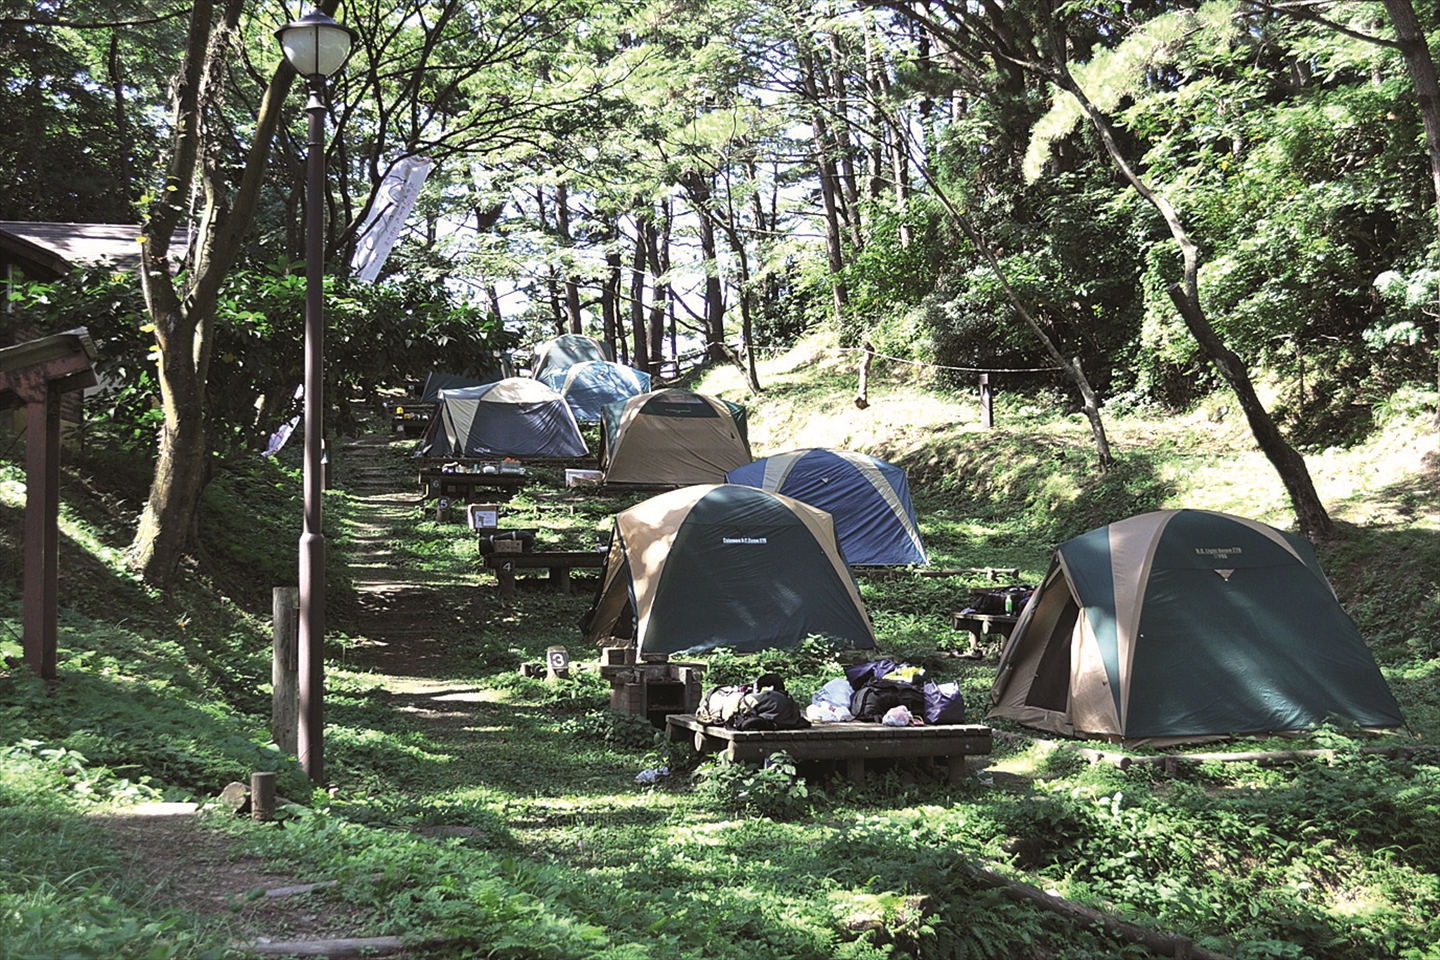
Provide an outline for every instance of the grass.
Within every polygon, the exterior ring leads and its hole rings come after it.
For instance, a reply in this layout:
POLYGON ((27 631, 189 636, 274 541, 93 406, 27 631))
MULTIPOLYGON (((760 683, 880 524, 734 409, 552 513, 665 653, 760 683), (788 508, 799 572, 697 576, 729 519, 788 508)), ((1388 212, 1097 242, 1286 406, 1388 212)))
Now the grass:
MULTIPOLYGON (((446 627, 447 673, 436 682, 398 681, 361 666, 369 629, 345 563, 362 541, 367 507, 341 484, 326 497, 333 654, 327 669, 327 764, 336 795, 310 790, 294 762, 267 744, 269 587, 290 575, 298 517, 295 463, 228 464, 206 498, 205 563, 186 587, 156 596, 119 570, 117 553, 141 488, 108 489, 81 463, 68 482, 62 566, 67 570, 60 683, 51 691, 19 669, 0 675, 0 701, 10 744, 0 763, 0 860, 12 874, 0 900, 0 940, 11 955, 221 956, 227 948, 212 921, 156 903, 126 879, 84 811, 146 798, 205 798, 254 769, 277 769, 290 805, 282 828, 228 823, 242 849, 308 878, 340 880, 330 902, 369 909, 373 933, 447 937, 437 956, 673 958, 1114 957, 1147 955, 1099 931, 1005 898, 969 868, 998 871, 1141 925, 1180 932, 1227 956, 1413 960, 1440 955, 1440 772, 1426 756, 1399 762, 1363 755, 1343 729, 1270 746, 1334 746, 1334 761, 1282 768, 1204 763, 1167 778, 1148 767, 1087 766, 1072 752, 1001 739, 985 769, 954 788, 922 768, 896 763, 857 787, 820 769, 730 767, 700 758, 608 706, 608 688, 578 645, 575 623, 590 599, 529 589, 501 605, 479 578, 472 541, 416 509, 391 530, 406 564, 454 590, 477 590, 471 619, 446 627), (516 670, 555 644, 568 646, 578 667, 571 681, 545 683, 516 670), (663 766, 671 775, 643 785, 636 774, 663 766)), ((968 398, 925 391, 914 368, 873 369, 868 410, 854 408, 854 360, 815 341, 761 366, 762 398, 749 398, 734 371, 716 370, 699 388, 749 405, 756 455, 821 444, 863 450, 905 465, 935 567, 1016 567, 1034 583, 1059 539, 1158 506, 1206 506, 1289 525, 1283 491, 1239 425, 1202 416, 1107 421, 1121 465, 1100 476, 1086 426, 1055 401, 999 394, 992 432, 968 398)), ((1368 640, 1421 742, 1440 738, 1440 599, 1433 435, 1401 417, 1364 446, 1314 452, 1309 462, 1342 534, 1319 548, 1328 574, 1368 640)), ((982 579, 906 577, 860 583, 885 653, 961 683, 967 702, 982 711, 994 666, 948 658, 955 596, 982 579)), ((535 527, 554 546, 591 547, 615 511, 642 497, 565 492, 560 474, 544 473, 505 508, 507 525, 535 527)), ((727 682, 778 667, 803 698, 839 669, 832 653, 816 643, 797 653, 709 657, 707 682, 727 682)), ((0 465, 0 557, 20 543, 19 468, 0 465)), ((19 631, 18 568, 0 566, 5 623, 19 631)), ((19 655, 15 638, 2 630, 4 654, 19 655)))

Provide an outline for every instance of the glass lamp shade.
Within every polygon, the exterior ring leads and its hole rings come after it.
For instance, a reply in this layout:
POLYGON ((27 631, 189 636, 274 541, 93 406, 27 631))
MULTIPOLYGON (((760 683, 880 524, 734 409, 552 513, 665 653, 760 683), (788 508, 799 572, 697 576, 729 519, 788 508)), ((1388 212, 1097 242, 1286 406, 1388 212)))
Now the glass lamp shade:
POLYGON ((340 24, 318 9, 312 9, 307 15, 280 28, 276 32, 287 60, 298 73, 307 78, 329 78, 343 66, 349 55, 355 36, 351 29, 340 24))

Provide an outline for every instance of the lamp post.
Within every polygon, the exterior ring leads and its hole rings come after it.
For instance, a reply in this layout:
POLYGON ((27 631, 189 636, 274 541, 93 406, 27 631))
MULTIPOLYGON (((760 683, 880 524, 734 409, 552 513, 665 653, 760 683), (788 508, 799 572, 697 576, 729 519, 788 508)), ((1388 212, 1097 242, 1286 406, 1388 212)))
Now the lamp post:
POLYGON ((346 61, 356 34, 316 8, 305 16, 275 31, 289 64, 308 81, 309 95, 306 110, 309 120, 306 203, 306 289, 304 379, 303 529, 299 545, 298 714, 297 755, 312 783, 323 783, 323 641, 325 625, 325 545, 322 531, 323 339, 323 240, 325 83, 346 61))

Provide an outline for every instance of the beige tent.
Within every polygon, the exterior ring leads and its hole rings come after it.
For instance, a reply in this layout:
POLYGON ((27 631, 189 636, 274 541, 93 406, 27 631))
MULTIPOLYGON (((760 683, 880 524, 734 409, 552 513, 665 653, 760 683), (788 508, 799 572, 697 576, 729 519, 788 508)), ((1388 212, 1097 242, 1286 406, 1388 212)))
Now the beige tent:
POLYGON ((602 443, 601 462, 607 484, 666 487, 723 482, 728 471, 752 461, 747 437, 745 407, 724 400, 680 389, 663 389, 607 404, 602 409, 602 443))

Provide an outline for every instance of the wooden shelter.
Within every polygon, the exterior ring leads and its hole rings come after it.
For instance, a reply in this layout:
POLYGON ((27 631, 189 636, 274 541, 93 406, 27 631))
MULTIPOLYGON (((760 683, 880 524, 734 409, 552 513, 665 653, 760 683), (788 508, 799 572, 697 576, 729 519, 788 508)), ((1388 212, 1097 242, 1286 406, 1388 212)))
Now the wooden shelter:
POLYGON ((0 410, 24 406, 26 422, 26 472, 27 492, 24 534, 23 641, 25 662, 44 679, 55 679, 57 663, 60 423, 60 399, 63 395, 95 385, 95 349, 85 328, 76 329, 0 348, 0 410))

